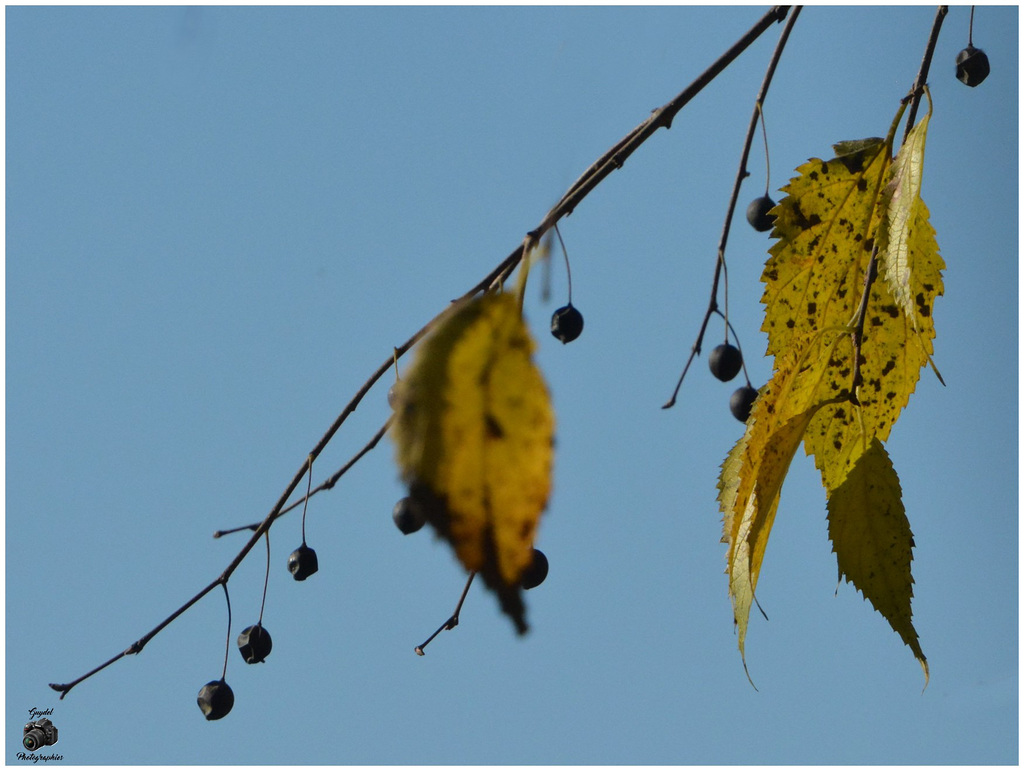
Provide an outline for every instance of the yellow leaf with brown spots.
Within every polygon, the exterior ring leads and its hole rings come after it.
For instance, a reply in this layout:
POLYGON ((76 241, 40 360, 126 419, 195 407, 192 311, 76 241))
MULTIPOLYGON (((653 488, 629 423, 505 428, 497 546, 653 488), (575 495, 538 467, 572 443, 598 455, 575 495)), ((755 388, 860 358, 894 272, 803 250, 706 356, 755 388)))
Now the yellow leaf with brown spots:
POLYGON ((783 483, 791 461, 813 416, 824 405, 816 399, 816 384, 827 368, 828 353, 814 350, 812 355, 788 355, 771 380, 760 392, 746 424, 745 432, 724 461, 719 480, 719 501, 723 516, 723 542, 728 545, 726 571, 729 578, 729 591, 738 633, 738 644, 745 666, 745 640, 750 612, 768 539, 773 525, 783 483))
POLYGON ((877 439, 873 439, 864 452, 848 460, 844 481, 829 493, 828 510, 829 535, 837 560, 840 577, 852 583, 889 623, 915 655, 923 669, 927 684, 928 666, 912 622, 911 599, 913 595, 911 569, 913 537, 901 498, 899 479, 884 447, 877 439))
POLYGON ((932 306, 942 290, 941 262, 926 208, 919 195, 927 118, 910 132, 899 156, 893 161, 890 148, 902 109, 887 138, 837 143, 832 160, 813 159, 799 168, 775 210, 774 244, 762 275, 768 354, 775 357, 774 374, 755 402, 743 436, 724 461, 718 485, 730 590, 742 655, 749 615, 766 546, 792 456, 801 441, 821 472, 829 508, 830 531, 841 574, 856 585, 898 632, 928 672, 911 620, 910 536, 897 479, 882 445, 916 386, 922 366, 931 359, 933 334, 932 306))

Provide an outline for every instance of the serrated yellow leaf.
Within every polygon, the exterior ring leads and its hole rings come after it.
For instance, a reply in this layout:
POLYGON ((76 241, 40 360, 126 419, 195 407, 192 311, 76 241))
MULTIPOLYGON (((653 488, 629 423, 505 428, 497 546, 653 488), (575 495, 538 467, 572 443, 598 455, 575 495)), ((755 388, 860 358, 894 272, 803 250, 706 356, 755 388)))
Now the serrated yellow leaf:
POLYGON ((864 277, 874 244, 874 232, 877 226, 873 211, 889 161, 885 141, 866 139, 863 147, 828 161, 813 159, 796 170, 801 174, 782 189, 787 193, 774 210, 776 218, 773 236, 777 238, 763 272, 765 319, 762 329, 769 336, 768 353, 774 355, 793 348, 794 344, 830 327, 850 325, 861 299, 864 277))
POLYGON ((815 402, 816 384, 824 371, 828 356, 790 356, 784 359, 772 379, 761 391, 753 407, 744 432, 723 463, 718 485, 720 506, 723 514, 723 542, 728 544, 726 569, 741 655, 745 661, 745 636, 767 542, 773 525, 783 483, 792 459, 812 418, 822 405, 815 402))
POLYGON ((836 157, 827 161, 813 159, 799 168, 775 210, 774 244, 762 276, 768 353, 775 356, 774 375, 755 403, 744 435, 723 463, 719 486, 730 587, 742 654, 750 608, 785 474, 801 439, 822 474, 840 571, 870 599, 928 670, 910 619, 910 533, 900 499, 899 483, 882 445, 916 385, 922 366, 930 360, 934 331, 931 309, 942 290, 942 263, 920 190, 927 117, 909 133, 898 159, 891 161, 891 143, 902 108, 886 140, 875 138, 835 144, 836 157), (864 295, 873 255, 880 272, 864 295))
MULTIPOLYGON (((921 368, 930 358, 934 331, 930 312, 935 298, 942 291, 941 262, 923 202, 916 195, 905 235, 901 236, 913 263, 908 285, 913 296, 914 316, 905 315, 885 281, 874 280, 866 307, 861 345, 859 407, 839 402, 853 388, 853 335, 867 271, 888 200, 883 193, 891 168, 885 140, 871 139, 837 144, 840 155, 829 161, 814 159, 799 168, 776 210, 776 242, 763 274, 765 314, 764 330, 769 334, 769 354, 801 349, 824 334, 847 335, 832 346, 827 376, 818 384, 817 401, 836 400, 834 405, 820 411, 808 431, 807 448, 822 469, 831 464, 821 460, 851 442, 876 436, 884 441, 916 385, 921 368)), ((908 147, 908 160, 923 135, 919 133, 908 147)))
POLYGON ((403 479, 434 529, 451 543, 459 560, 467 570, 480 573, 520 632, 527 630, 518 581, 531 560, 534 535, 550 493, 554 418, 543 377, 531 359, 534 345, 514 295, 491 293, 461 303, 451 309, 419 347, 416 358, 400 382, 392 434, 403 479))
POLYGON ((909 133, 893 163, 891 177, 883 192, 880 203, 882 215, 878 230, 880 276, 884 278, 897 306, 910 321, 912 327, 922 333, 923 346, 930 352, 930 340, 934 335, 930 317, 935 297, 942 293, 941 271, 945 266, 938 252, 929 218, 928 210, 920 196, 927 130, 931 112, 929 102, 929 112, 909 133))
POLYGON ((894 161, 890 180, 884 188, 881 203, 883 216, 878 231, 880 273, 885 279, 898 307, 912 320, 916 319, 916 310, 912 295, 911 278, 913 274, 911 248, 912 225, 917 207, 923 204, 920 198, 925 142, 929 116, 925 116, 910 132, 894 161))
POLYGON ((863 452, 847 459, 843 483, 829 491, 828 506, 829 535, 837 560, 840 577, 852 583, 887 621, 911 649, 923 668, 927 684, 928 666, 912 622, 911 604, 913 579, 911 573, 913 537, 902 502, 899 480, 882 443, 874 438, 863 452))
MULTIPOLYGON (((730 529, 727 563, 730 596, 733 604, 734 619, 738 632, 738 646, 745 665, 745 639, 751 606, 755 599, 756 588, 765 551, 779 502, 782 485, 790 463, 801 441, 808 422, 814 412, 812 408, 777 427, 763 444, 751 442, 751 437, 745 435, 737 445, 742 467, 739 472, 739 490, 744 491, 732 498, 733 510, 725 514, 725 528, 730 529)), ((723 506, 730 501, 726 495, 723 506)))

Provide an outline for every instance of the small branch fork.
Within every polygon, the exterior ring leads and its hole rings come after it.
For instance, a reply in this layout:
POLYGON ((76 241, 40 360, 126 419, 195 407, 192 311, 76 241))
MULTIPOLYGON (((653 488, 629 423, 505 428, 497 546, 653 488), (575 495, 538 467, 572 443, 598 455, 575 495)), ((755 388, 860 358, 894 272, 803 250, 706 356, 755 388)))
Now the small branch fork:
MULTIPOLYGON (((657 110, 619 141, 586 170, 520 245, 462 297, 468 298, 503 282, 551 227, 573 211, 585 197, 660 128, 670 128, 674 116, 772 25, 785 19, 789 10, 789 6, 775 6, 704 72, 672 100, 657 110)), ((218 586, 226 586, 232 574, 278 517, 286 511, 285 505, 323 450, 376 382, 432 328, 442 311, 391 353, 358 390, 310 452, 271 510, 259 524, 236 529, 253 529, 253 534, 221 574, 154 628, 123 651, 80 677, 67 683, 51 683, 50 687, 59 692, 62 700, 72 688, 126 655, 138 654, 152 638, 218 586)), ((331 487, 344 472, 375 445, 387 430, 386 422, 368 445, 334 476, 308 495, 331 487)), ((457 621, 457 613, 446 624, 457 621)), ((218 536, 233 531, 218 531, 218 536)))
POLYGON ((454 629, 458 624, 461 610, 476 574, 475 572, 471 572, 464 587, 453 613, 442 625, 421 644, 414 649, 416 654, 420 656, 425 655, 425 649, 428 644, 443 631, 454 629))
POLYGON ((762 117, 763 105, 775 71, 792 29, 803 7, 796 6, 787 20, 765 74, 761 87, 755 100, 755 105, 746 136, 737 175, 729 202, 716 258, 709 304, 689 357, 669 400, 663 405, 663 409, 671 408, 676 402, 678 394, 686 374, 694 359, 700 353, 706 329, 712 315, 717 314, 722 315, 728 325, 727 306, 726 302, 726 313, 722 314, 718 306, 718 290, 721 277, 725 273, 727 286, 727 271, 725 259, 726 246, 736 205, 743 180, 748 176, 747 163, 758 122, 762 117))

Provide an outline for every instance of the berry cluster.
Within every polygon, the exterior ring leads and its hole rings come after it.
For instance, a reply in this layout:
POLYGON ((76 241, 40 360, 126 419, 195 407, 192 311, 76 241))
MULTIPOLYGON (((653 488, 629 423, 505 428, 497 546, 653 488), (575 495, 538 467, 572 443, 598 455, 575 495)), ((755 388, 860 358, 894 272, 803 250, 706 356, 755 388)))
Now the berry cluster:
MULTIPOLYGON (((228 658, 226 651, 222 677, 218 680, 211 681, 202 687, 197 698, 197 703, 207 720, 219 720, 229 713, 234 703, 233 691, 225 680, 228 658)), ((273 646, 270 633, 262 624, 263 610, 261 606, 260 617, 256 624, 246 627, 237 638, 237 645, 240 655, 247 664, 264 663, 273 646)), ((296 581, 303 581, 318 571, 317 553, 305 543, 305 508, 303 514, 303 539, 301 545, 290 554, 287 563, 288 570, 296 581)), ((264 586, 263 601, 265 605, 269 575, 270 552, 269 531, 263 534, 267 541, 267 573, 264 586)), ((230 631, 231 621, 230 600, 228 600, 228 626, 230 631)), ((221 583, 227 596, 227 582, 221 583)), ((237 529, 256 529, 256 525, 237 529)), ((224 531, 218 531, 215 537, 222 535, 224 531)), ((307 488, 306 501, 310 496, 307 488)))

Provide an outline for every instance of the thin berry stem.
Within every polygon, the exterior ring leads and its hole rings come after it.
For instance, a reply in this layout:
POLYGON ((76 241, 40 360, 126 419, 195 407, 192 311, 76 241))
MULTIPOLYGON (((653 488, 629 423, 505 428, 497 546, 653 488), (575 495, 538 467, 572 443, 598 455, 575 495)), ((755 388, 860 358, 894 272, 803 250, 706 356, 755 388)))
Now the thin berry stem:
POLYGON ((560 245, 563 255, 567 273, 567 283, 568 305, 572 305, 572 280, 570 264, 566 248, 557 224, 554 224, 553 228, 560 245))
POLYGON ((302 545, 306 546, 305 524, 308 505, 308 501, 310 497, 310 493, 312 476, 312 469, 314 458, 311 454, 308 460, 307 488, 307 492, 304 498, 301 529, 302 535, 302 545))
POLYGON ((224 663, 222 673, 222 681, 226 680, 226 672, 230 650, 232 617, 229 593, 227 586, 227 581, 223 581, 221 585, 224 591, 226 600, 228 621, 224 663))
POLYGON ((265 578, 261 607, 258 620, 258 624, 262 625, 262 621, 268 589, 271 557, 270 549, 269 530, 265 532, 266 550, 267 554, 265 578))
POLYGON ((763 194, 767 197, 769 193, 770 185, 770 159, 769 146, 767 138, 766 125, 762 105, 759 101, 757 105, 765 151, 766 177, 765 193, 763 194))
POLYGON ((971 46, 973 45, 973 22, 975 7, 973 4, 970 11, 969 26, 969 36, 968 45, 971 46))
POLYGON ((741 366, 748 386, 752 387, 746 365, 746 358, 743 354, 739 338, 731 322, 726 319, 727 328, 732 331, 733 338, 735 339, 737 349, 739 350, 741 358, 741 366))

